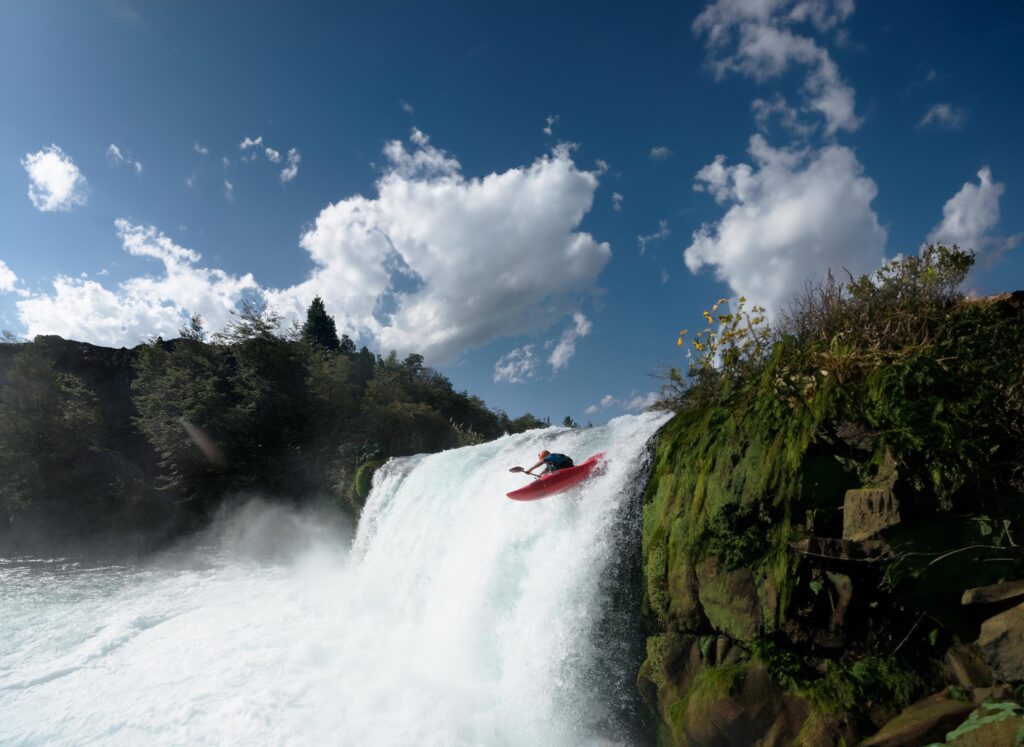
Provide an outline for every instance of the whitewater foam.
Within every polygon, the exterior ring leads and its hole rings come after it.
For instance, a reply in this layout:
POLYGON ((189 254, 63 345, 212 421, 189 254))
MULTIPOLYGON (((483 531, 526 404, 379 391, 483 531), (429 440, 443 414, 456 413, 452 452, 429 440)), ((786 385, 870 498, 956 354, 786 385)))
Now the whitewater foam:
POLYGON ((594 429, 546 429, 439 454, 394 460, 379 471, 354 539, 343 525, 253 502, 216 525, 203 540, 140 567, 104 566, 58 562, 0 561, 0 744, 107 744, 560 745, 620 743, 638 740, 634 678, 638 660, 635 598, 628 593, 638 537, 636 499, 648 441, 665 418, 651 414, 625 417, 594 429), (562 495, 531 503, 508 501, 503 495, 530 478, 506 471, 515 464, 531 463, 540 447, 571 454, 579 460, 603 450, 611 455, 605 473, 562 495))

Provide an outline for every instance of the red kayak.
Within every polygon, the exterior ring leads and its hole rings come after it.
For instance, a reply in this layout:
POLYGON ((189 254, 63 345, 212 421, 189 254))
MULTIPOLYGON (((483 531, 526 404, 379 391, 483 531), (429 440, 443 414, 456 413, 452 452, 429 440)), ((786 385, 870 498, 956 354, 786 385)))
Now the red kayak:
POLYGON ((594 469, 604 457, 604 453, 600 453, 591 457, 584 462, 578 465, 543 475, 527 486, 508 493, 507 497, 514 500, 526 501, 540 499, 566 490, 589 477, 594 469))

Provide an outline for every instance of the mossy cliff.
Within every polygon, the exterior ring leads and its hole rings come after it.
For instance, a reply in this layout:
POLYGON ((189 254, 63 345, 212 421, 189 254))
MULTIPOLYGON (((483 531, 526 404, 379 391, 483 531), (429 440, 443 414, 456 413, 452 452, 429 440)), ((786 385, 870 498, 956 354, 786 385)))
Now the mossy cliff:
POLYGON ((994 723, 984 709, 1010 700, 1012 687, 1024 681, 1024 585, 1023 539, 1024 533, 1024 293, 971 301, 941 294, 878 296, 887 286, 877 281, 860 296, 871 296, 872 319, 852 289, 824 289, 805 311, 819 316, 809 328, 789 327, 758 360, 739 360, 703 375, 673 403, 678 413, 662 432, 643 512, 644 609, 648 625, 647 656, 637 679, 644 697, 659 717, 661 743, 684 745, 851 745, 877 734, 868 744, 921 744, 979 737, 963 722, 994 723), (838 331, 855 321, 862 326, 847 336, 838 331))

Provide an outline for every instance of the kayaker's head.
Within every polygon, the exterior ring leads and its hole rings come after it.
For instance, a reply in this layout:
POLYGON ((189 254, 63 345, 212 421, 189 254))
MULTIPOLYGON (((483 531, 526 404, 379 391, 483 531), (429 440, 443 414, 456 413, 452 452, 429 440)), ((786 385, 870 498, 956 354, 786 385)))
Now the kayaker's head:
POLYGON ((550 454, 551 453, 547 450, 542 450, 538 455, 538 459, 542 460, 550 454))

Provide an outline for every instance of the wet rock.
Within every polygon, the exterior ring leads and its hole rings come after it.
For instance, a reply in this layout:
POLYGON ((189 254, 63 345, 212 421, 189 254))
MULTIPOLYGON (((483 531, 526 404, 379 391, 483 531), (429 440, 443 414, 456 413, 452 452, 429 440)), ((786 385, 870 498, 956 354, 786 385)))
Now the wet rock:
POLYGON ((999 679, 1008 682, 1017 682, 1024 681, 1024 602, 985 621, 982 625, 978 645, 983 653, 987 662, 999 679))
POLYGON ((863 488, 848 490, 844 498, 843 538, 855 541, 865 540, 883 530, 900 523, 901 519, 898 500, 889 486, 878 488, 863 488))
POLYGON ((763 624, 762 611, 753 574, 748 568, 726 569, 717 558, 709 557, 699 562, 696 569, 699 601, 710 623, 716 630, 737 640, 748 641, 754 637, 763 624))
POLYGON ((964 605, 994 603, 1024 596, 1024 580, 1017 580, 997 584, 964 590, 961 602, 964 605))
POLYGON ((883 726, 879 732, 861 743, 860 747, 911 747, 919 745, 929 745, 944 740, 946 733, 962 722, 975 708, 974 703, 950 699, 946 693, 937 693, 913 704, 883 726))
POLYGON ((704 614, 698 597, 696 572, 692 563, 681 560, 674 563, 670 563, 667 582, 669 602, 668 613, 674 624, 681 630, 697 630, 701 628, 704 620, 704 614))

